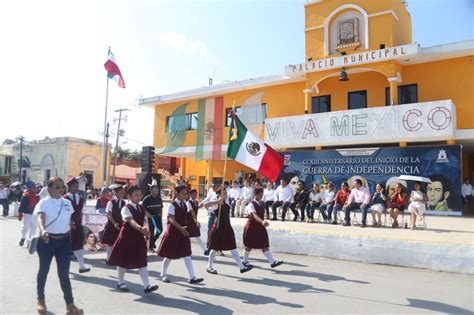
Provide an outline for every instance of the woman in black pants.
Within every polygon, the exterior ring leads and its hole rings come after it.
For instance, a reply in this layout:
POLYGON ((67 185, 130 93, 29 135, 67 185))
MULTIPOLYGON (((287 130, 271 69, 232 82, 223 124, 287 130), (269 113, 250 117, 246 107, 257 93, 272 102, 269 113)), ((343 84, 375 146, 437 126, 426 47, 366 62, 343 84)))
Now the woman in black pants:
POLYGON ((69 275, 71 252, 71 245, 70 232, 71 216, 74 212, 71 202, 63 197, 65 187, 62 178, 54 177, 48 181, 48 188, 49 196, 41 200, 36 207, 35 212, 38 216, 38 224, 40 232, 40 238, 37 245, 37 250, 39 258, 39 270, 37 276, 37 309, 38 313, 43 314, 47 311, 44 294, 47 277, 53 257, 54 257, 57 263, 57 267, 61 288, 63 292, 68 315, 74 315, 83 314, 82 310, 77 308, 74 303, 69 275))

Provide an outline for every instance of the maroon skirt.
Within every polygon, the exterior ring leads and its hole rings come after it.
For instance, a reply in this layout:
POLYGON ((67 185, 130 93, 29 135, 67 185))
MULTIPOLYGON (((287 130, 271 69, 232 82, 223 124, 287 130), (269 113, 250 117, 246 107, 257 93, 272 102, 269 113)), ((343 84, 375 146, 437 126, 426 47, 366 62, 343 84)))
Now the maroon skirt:
POLYGON ((104 229, 100 242, 107 245, 112 246, 114 245, 119 235, 120 231, 115 228, 113 224, 109 221, 107 221, 107 222, 104 229))
POLYGON ((127 223, 122 226, 118 237, 113 247, 109 258, 106 264, 117 266, 128 269, 136 269, 148 266, 147 265, 147 245, 144 236, 139 232, 135 230, 127 223))
POLYGON ((84 236, 83 227, 79 225, 78 227, 76 224, 76 228, 70 230, 71 238, 71 247, 72 251, 83 249, 84 245, 84 240, 85 242, 84 236))
POLYGON ((243 237, 243 242, 246 247, 254 249, 263 249, 269 247, 269 239, 267 231, 265 227, 253 220, 249 219, 246 224, 244 228, 243 237))
POLYGON ((208 240, 208 249, 220 251, 224 251, 236 249, 235 235, 231 225, 229 224, 223 224, 217 231, 217 224, 214 224, 211 229, 208 240))
POLYGON ((157 254, 158 256, 163 257, 170 259, 177 259, 189 256, 192 254, 191 249, 191 245, 189 236, 185 236, 177 229, 173 225, 168 224, 167 229, 161 241, 157 254))
POLYGON ((200 230, 197 225, 191 213, 192 212, 188 212, 187 216, 187 230, 189 233, 189 237, 199 237, 200 235, 200 230))

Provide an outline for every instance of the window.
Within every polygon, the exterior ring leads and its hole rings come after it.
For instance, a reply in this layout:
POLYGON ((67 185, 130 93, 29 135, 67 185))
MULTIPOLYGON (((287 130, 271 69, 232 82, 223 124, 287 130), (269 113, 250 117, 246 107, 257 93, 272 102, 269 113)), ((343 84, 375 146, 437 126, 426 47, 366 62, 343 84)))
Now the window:
POLYGON ((367 108, 367 91, 365 90, 361 90, 363 91, 358 91, 348 92, 348 108, 349 110, 354 109, 367 108))
POLYGON ((6 156, 5 159, 4 174, 11 174, 12 158, 11 156, 6 156))
POLYGON ((331 110, 331 97, 330 95, 326 95, 324 96, 320 96, 312 97, 312 113, 319 113, 330 112, 331 110))
POLYGON ((50 179, 51 175, 51 171, 50 169, 46 169, 45 172, 45 176, 44 181, 48 181, 50 179))
POLYGON ((196 130, 198 125, 198 113, 196 112, 194 113, 188 113, 183 115, 169 116, 167 118, 167 124, 166 131, 169 132, 173 132, 191 130, 196 130))
MULTIPOLYGON (((227 108, 226 111, 226 122, 225 126, 228 127, 230 126, 231 120, 230 113, 232 109, 233 108, 227 108)), ((265 123, 264 122, 266 118, 266 103, 262 103, 262 119, 261 123, 265 123)), ((239 106, 240 107, 236 107, 236 112, 238 116, 241 112, 241 107, 239 106)))
MULTIPOLYGON (((398 86, 398 104, 404 104, 417 103, 418 99, 417 84, 409 84, 411 85, 406 85, 398 86)), ((386 97, 386 104, 387 106, 391 105, 390 98, 390 89, 388 86, 385 91, 386 97)))

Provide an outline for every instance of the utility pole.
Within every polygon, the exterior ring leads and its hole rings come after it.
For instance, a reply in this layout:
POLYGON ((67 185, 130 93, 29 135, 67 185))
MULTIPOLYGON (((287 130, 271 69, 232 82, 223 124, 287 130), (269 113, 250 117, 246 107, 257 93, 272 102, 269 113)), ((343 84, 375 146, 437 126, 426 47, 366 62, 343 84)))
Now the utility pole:
POLYGON ((23 144, 24 138, 25 137, 21 136, 18 138, 20 142, 20 155, 18 163, 19 165, 19 181, 23 183, 22 172, 23 159, 22 155, 23 151, 23 144))
POLYGON ((118 121, 117 134, 116 138, 116 142, 114 152, 114 161, 112 175, 112 183, 115 183, 115 173, 118 155, 118 148, 120 133, 120 128, 121 122, 122 120, 126 121, 127 119, 127 117, 122 118, 122 112, 130 111, 127 109, 120 109, 114 111, 119 113, 119 118, 116 120, 115 118, 113 122, 118 121))
POLYGON ((107 172, 107 162, 108 156, 107 151, 108 147, 109 129, 110 124, 107 121, 106 125, 104 137, 105 139, 104 145, 106 149, 105 150, 105 163, 103 163, 103 168, 102 172, 104 177, 104 179, 102 182, 102 186, 104 186, 107 184, 107 180, 106 176, 107 172))

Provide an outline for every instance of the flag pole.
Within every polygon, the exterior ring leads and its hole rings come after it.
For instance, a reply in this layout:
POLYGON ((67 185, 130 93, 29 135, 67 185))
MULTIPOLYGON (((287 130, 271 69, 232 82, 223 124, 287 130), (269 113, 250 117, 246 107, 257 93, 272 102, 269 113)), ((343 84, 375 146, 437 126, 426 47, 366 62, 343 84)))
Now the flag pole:
MULTIPOLYGON (((221 189, 223 190, 223 182, 224 184, 227 169, 227 165, 228 157, 227 151, 226 151, 224 163, 223 173, 222 180, 222 185, 221 189)), ((222 203, 219 206, 217 218, 217 228, 219 228, 220 219, 222 203)), ((232 106, 232 110, 231 115, 235 115, 235 110, 236 104, 235 99, 232 106)), ((228 139, 228 143, 230 140, 230 136, 228 139)), ((232 123, 230 127, 231 129, 232 127, 232 123)), ((227 145, 229 146, 229 142, 227 145)), ((232 119, 234 119, 233 117, 232 119)), ((225 200, 224 201, 225 203, 225 200)))
MULTIPOLYGON (((109 80, 108 74, 107 72, 106 79, 106 93, 105 104, 104 125, 103 135, 102 156, 102 184, 104 187, 107 183, 106 176, 107 178, 107 143, 107 139, 108 135, 107 128, 107 120, 108 102, 109 80)), ((111 47, 109 46, 108 50, 107 59, 110 54, 111 47)))

